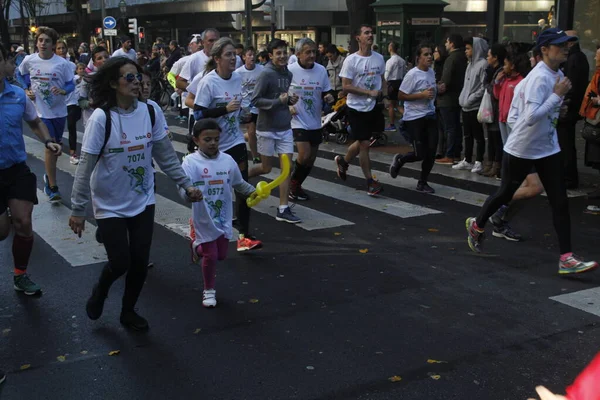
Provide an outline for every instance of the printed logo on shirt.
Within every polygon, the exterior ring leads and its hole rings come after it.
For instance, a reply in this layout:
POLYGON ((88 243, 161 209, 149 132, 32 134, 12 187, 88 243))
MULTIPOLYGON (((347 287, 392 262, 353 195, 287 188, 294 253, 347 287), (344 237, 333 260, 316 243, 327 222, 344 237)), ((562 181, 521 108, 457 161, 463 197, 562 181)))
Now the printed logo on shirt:
POLYGON ((224 175, 228 175, 229 173, 229 171, 219 171, 215 174, 218 176, 224 175))
POLYGON ((142 140, 148 138, 152 137, 151 136, 151 135, 149 132, 148 134, 140 136, 135 136, 135 140, 142 140))
POLYGON ((194 182, 193 185, 196 186, 201 186, 205 185, 205 182, 203 181, 196 181, 198 182, 194 182))
POLYGON ((142 145, 144 144, 140 145, 128 147, 128 151, 130 152, 135 151, 142 150, 144 149, 144 145, 142 145))
POLYGON ((131 142, 132 141, 124 140, 122 141, 120 141, 120 143, 121 145, 130 144, 131 142))
POLYGON ((224 183, 223 180, 212 180, 207 183, 210 185, 222 185, 224 183))
POLYGON ((125 139, 123 140, 127 139, 127 137, 126 133, 123 132, 122 135, 122 139, 125 139))
POLYGON ((124 148, 120 147, 121 148, 109 148, 108 152, 111 153, 122 153, 124 152, 124 148))

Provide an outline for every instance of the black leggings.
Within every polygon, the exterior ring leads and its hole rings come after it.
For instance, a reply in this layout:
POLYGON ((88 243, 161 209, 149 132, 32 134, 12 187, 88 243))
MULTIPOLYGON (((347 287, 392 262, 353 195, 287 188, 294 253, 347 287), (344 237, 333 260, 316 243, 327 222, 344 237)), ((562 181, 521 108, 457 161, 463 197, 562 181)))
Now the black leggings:
POLYGON ((122 303, 123 310, 132 311, 138 299, 145 282, 153 233, 155 206, 150 204, 142 213, 130 218, 109 218, 97 220, 98 228, 101 232, 108 259, 99 279, 99 289, 106 294, 113 282, 126 273, 126 283, 122 303))
MULTIPOLYGON (((236 226, 240 233, 245 236, 249 235, 250 208, 246 205, 246 196, 236 192, 237 223, 236 226)), ((248 182, 248 159, 246 146, 245 143, 237 145, 232 148, 225 151, 225 153, 231 156, 238 165, 242 176, 245 181, 248 182)))
POLYGON ((77 150, 77 130, 76 123, 81 119, 82 113, 81 108, 77 105, 69 105, 67 108, 68 113, 67 118, 67 124, 69 136, 69 150, 76 152, 77 150))
POLYGON ((554 227, 559 240, 560 254, 571 253, 571 231, 569 206, 560 153, 543 158, 534 160, 518 158, 505 152, 503 156, 502 171, 502 184, 498 191, 493 195, 487 198, 477 218, 477 225, 482 229, 488 220, 501 206, 510 202, 514 194, 534 166, 546 191, 552 210, 554 227))
POLYGON ((434 164, 438 141, 438 126, 435 116, 429 116, 410 121, 404 121, 405 126, 413 141, 413 151, 402 156, 402 163, 422 161, 420 181, 426 183, 434 164))
POLYGON ((488 161, 493 162, 501 162, 503 153, 503 144, 501 134, 497 122, 487 125, 487 145, 488 161))
POLYGON ((465 158, 467 162, 471 163, 473 154, 474 142, 476 142, 476 161, 483 162, 485 151, 485 141, 482 124, 477 119, 478 110, 466 112, 462 110, 463 126, 465 149, 465 158))

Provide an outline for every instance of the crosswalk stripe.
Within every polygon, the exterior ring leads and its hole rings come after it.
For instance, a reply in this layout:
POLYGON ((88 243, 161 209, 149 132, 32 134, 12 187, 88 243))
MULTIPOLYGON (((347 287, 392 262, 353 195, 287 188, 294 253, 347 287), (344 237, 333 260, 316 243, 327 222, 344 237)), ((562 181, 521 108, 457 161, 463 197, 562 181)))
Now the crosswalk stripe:
POLYGON ((600 317, 600 307, 597 300, 600 295, 600 287, 594 287, 596 288, 587 289, 578 291, 555 296, 548 298, 550 299, 575 308, 592 314, 600 317))
POLYGON ((32 218, 32 222, 34 231, 73 267, 88 265, 107 261, 107 257, 103 246, 95 241, 95 237, 96 227, 91 224, 86 224, 86 234, 79 238, 75 235, 68 225, 68 221, 72 211, 61 203, 55 204, 49 202, 47 197, 44 192, 38 189, 37 193, 39 204, 34 207, 32 218))

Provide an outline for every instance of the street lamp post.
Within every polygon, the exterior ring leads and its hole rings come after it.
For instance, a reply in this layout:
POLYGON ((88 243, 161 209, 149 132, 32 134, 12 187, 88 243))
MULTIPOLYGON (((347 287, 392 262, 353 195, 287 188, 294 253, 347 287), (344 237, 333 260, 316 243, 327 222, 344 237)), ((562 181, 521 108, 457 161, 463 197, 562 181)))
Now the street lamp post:
POLYGON ((118 5, 119 5, 119 9, 121 14, 121 17, 124 18, 126 17, 127 7, 126 1, 125 0, 121 0, 118 5))

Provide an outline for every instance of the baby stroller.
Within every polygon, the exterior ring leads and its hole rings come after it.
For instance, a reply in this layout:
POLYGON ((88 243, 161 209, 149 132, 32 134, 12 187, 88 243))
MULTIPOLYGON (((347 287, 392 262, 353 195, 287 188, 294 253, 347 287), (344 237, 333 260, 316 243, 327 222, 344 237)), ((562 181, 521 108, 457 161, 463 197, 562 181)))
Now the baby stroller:
POLYGON ((328 141, 330 135, 334 135, 337 144, 346 144, 348 140, 348 128, 346 98, 344 97, 337 101, 333 107, 331 112, 325 115, 321 119, 324 138, 324 141, 328 141))

